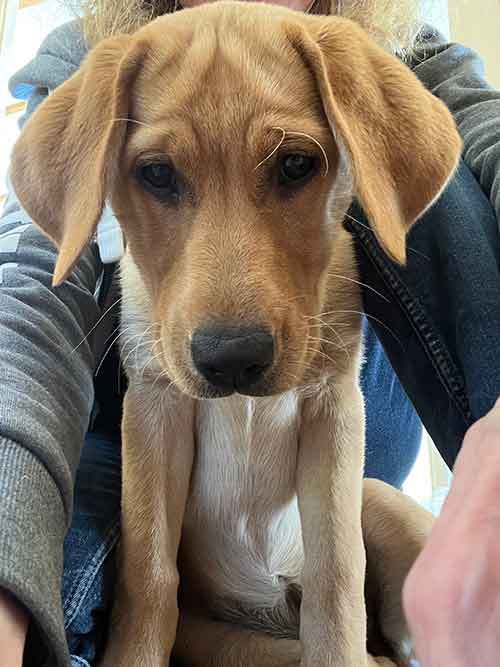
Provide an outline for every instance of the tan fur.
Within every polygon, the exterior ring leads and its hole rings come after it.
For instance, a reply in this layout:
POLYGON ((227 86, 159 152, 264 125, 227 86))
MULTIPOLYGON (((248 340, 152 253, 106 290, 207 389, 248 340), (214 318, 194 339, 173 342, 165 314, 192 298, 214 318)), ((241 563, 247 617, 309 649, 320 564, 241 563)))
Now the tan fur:
POLYGON ((110 200, 128 241, 121 267, 123 298, 123 357, 129 378, 123 421, 123 524, 119 582, 105 667, 165 667, 174 648, 184 664, 200 667, 319 667, 364 667, 405 665, 412 650, 401 607, 401 584, 430 530, 430 517, 402 495, 375 481, 362 483, 364 415, 359 385, 361 299, 352 240, 340 224, 354 195, 362 201, 381 245, 397 260, 404 261, 406 231, 446 186, 460 155, 460 140, 449 113, 399 62, 374 45, 359 28, 347 20, 302 16, 274 6, 221 3, 161 18, 132 36, 115 38, 99 45, 74 77, 55 91, 32 117, 13 151, 12 181, 25 209, 60 248, 54 283, 68 276, 86 241, 92 236, 105 200, 110 200), (250 396, 217 397, 193 366, 189 344, 195 328, 220 320, 267 327, 273 334, 276 351, 274 365, 250 396), (138 159, 169 159, 186 182, 178 204, 162 204, 141 187, 134 175, 138 159), (309 183, 291 195, 276 185, 277 162, 285 152, 313 151, 324 166, 309 183), (180 562, 180 616, 177 608, 180 562))

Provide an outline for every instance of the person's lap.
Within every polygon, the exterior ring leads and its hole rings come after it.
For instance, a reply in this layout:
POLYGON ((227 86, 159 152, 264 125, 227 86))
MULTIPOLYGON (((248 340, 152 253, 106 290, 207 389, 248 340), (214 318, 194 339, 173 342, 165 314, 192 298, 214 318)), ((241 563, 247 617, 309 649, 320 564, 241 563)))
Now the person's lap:
MULTIPOLYGON (((392 368, 381 344, 381 340, 430 430, 450 463, 456 454, 466 427, 485 412, 494 393, 500 394, 500 387, 495 386, 496 369, 500 366, 500 359, 493 359, 487 348, 484 358, 477 351, 484 341, 484 328, 490 326, 498 333, 500 329, 497 222, 490 204, 467 169, 462 167, 448 190, 437 204, 425 217, 410 238, 409 264, 406 269, 397 268, 383 256, 369 229, 352 222, 351 228, 356 237, 362 280, 386 296, 378 300, 372 289, 364 291, 365 307, 371 320, 364 320, 365 362, 361 379, 367 410, 366 474, 400 487, 412 467, 419 449, 422 429, 420 421, 392 368), (464 328, 465 344, 457 335, 458 320, 464 328), (466 307, 472 291, 474 301, 469 312, 466 307), (464 308, 471 320, 464 324, 464 308), (480 370, 486 364, 484 384, 480 370), (492 315, 488 321, 481 321, 485 313, 492 315), (481 280, 485 283, 484 295, 480 292, 481 280), (474 340, 474 330, 479 331, 479 340, 474 340), (479 370, 474 371, 474 354, 479 370)), ((67 636, 74 667, 94 665, 104 645, 113 596, 114 552, 119 536, 120 478, 120 447, 118 438, 95 433, 88 435, 76 481, 73 522, 65 543, 65 564, 62 594, 67 636)), ((357 220, 362 212, 354 210, 357 220)))

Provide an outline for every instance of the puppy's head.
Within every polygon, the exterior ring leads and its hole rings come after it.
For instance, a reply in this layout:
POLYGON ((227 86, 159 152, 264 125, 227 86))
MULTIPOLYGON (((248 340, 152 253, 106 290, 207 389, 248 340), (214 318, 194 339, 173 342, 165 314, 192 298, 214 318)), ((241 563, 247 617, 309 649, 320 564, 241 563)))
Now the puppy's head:
MULTIPOLYGON (((316 319, 330 306, 335 289, 331 270, 346 239, 340 224, 353 195, 359 199, 381 244, 392 259, 404 263, 406 231, 440 193, 456 166, 462 145, 446 107, 429 94, 404 65, 375 46, 357 26, 344 19, 304 16, 281 8, 254 4, 220 3, 160 18, 135 34, 105 40, 92 51, 78 72, 44 102, 27 124, 14 149, 11 178, 22 205, 59 248, 54 284, 64 281, 94 232, 106 199, 110 201, 125 234, 129 256, 142 281, 151 320, 160 330, 161 364, 178 387, 196 396, 219 396, 237 391, 248 394, 276 393, 300 383, 321 351, 316 319)), ((341 269, 354 273, 352 252, 343 253, 349 266, 341 269)))

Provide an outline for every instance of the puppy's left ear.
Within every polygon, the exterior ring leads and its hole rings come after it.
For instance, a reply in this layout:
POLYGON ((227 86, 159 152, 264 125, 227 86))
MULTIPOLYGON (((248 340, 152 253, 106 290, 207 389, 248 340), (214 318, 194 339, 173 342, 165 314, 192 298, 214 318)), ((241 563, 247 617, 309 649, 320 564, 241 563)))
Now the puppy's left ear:
POLYGON ((299 25, 289 26, 289 38, 315 77, 325 113, 335 136, 339 137, 349 153, 356 195, 373 227, 375 234, 389 256, 403 264, 406 259, 406 234, 410 227, 438 197, 451 177, 459 161, 462 143, 452 117, 445 105, 432 95, 403 63, 377 46, 360 27, 351 21, 336 17, 305 17, 299 25))
POLYGON ((145 46, 126 35, 106 39, 92 50, 78 71, 46 98, 28 121, 13 149, 10 174, 14 189, 21 204, 33 220, 60 250, 53 278, 54 285, 60 284, 70 272, 86 244, 94 232, 103 210, 105 199, 109 194, 126 134, 130 89, 142 63, 145 46))

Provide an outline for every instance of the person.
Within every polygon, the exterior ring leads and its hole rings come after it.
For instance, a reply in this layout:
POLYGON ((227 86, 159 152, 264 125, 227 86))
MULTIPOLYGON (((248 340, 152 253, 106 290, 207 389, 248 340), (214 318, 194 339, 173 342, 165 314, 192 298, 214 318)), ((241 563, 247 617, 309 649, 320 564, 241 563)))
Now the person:
MULTIPOLYGON (((500 589, 493 569, 494 541, 487 528, 494 525, 495 442, 500 436, 489 424, 498 422, 498 409, 487 416, 500 392, 500 357, 494 349, 500 333, 500 299, 498 215, 500 210, 500 94, 487 85, 479 56, 459 45, 446 43, 436 31, 418 26, 418 0, 344 0, 279 0, 297 10, 347 15, 362 24, 380 44, 406 58, 416 75, 450 107, 464 140, 464 160, 446 191, 408 236, 408 265, 397 267, 383 254, 362 212, 355 204, 344 222, 354 236, 363 289, 365 357, 361 380, 367 407, 366 473, 400 487, 414 461, 421 435, 421 419, 448 463, 452 465, 465 438, 453 490, 429 546, 415 566, 405 589, 405 601, 423 666, 449 665, 490 665, 500 654, 491 631, 469 620, 494 620, 493 602, 500 589), (440 638, 434 637, 435 617, 442 612, 442 602, 432 598, 434 590, 442 593, 446 611, 440 618, 440 638), (454 602, 472 591, 460 620, 454 602), (477 567, 477 543, 468 538, 484 539, 477 567), (429 570, 436 588, 427 588, 429 570), (471 576, 459 577, 461 564, 471 576), (458 646, 450 645, 460 630, 458 646), (458 566, 450 575, 448 562, 458 566)), ((38 665, 93 665, 103 650, 113 592, 113 555, 119 536, 120 480, 119 422, 121 393, 116 382, 120 364, 113 348, 101 361, 104 336, 95 325, 99 322, 115 327, 116 302, 103 303, 110 270, 103 270, 95 244, 90 244, 70 278, 59 289, 50 288, 56 250, 32 225, 11 190, 0 223, 0 592, 0 649, 3 666, 38 665)), ((131 31, 158 14, 183 8, 166 0, 156 4, 139 0, 110 0, 89 8, 83 25, 77 20, 54 31, 43 44, 36 58, 11 79, 12 94, 28 101, 25 122, 48 93, 75 72, 91 44, 115 30, 131 31)), ((183 6, 197 5, 198 0, 184 0, 183 6)))
POLYGON ((405 584, 404 602, 422 667, 490 667, 499 664, 500 654, 500 595, 499 572, 500 545, 498 539, 500 524, 498 508, 500 496, 500 401, 497 401, 491 411, 469 429, 456 462, 453 484, 440 517, 426 547, 415 564, 405 584))

